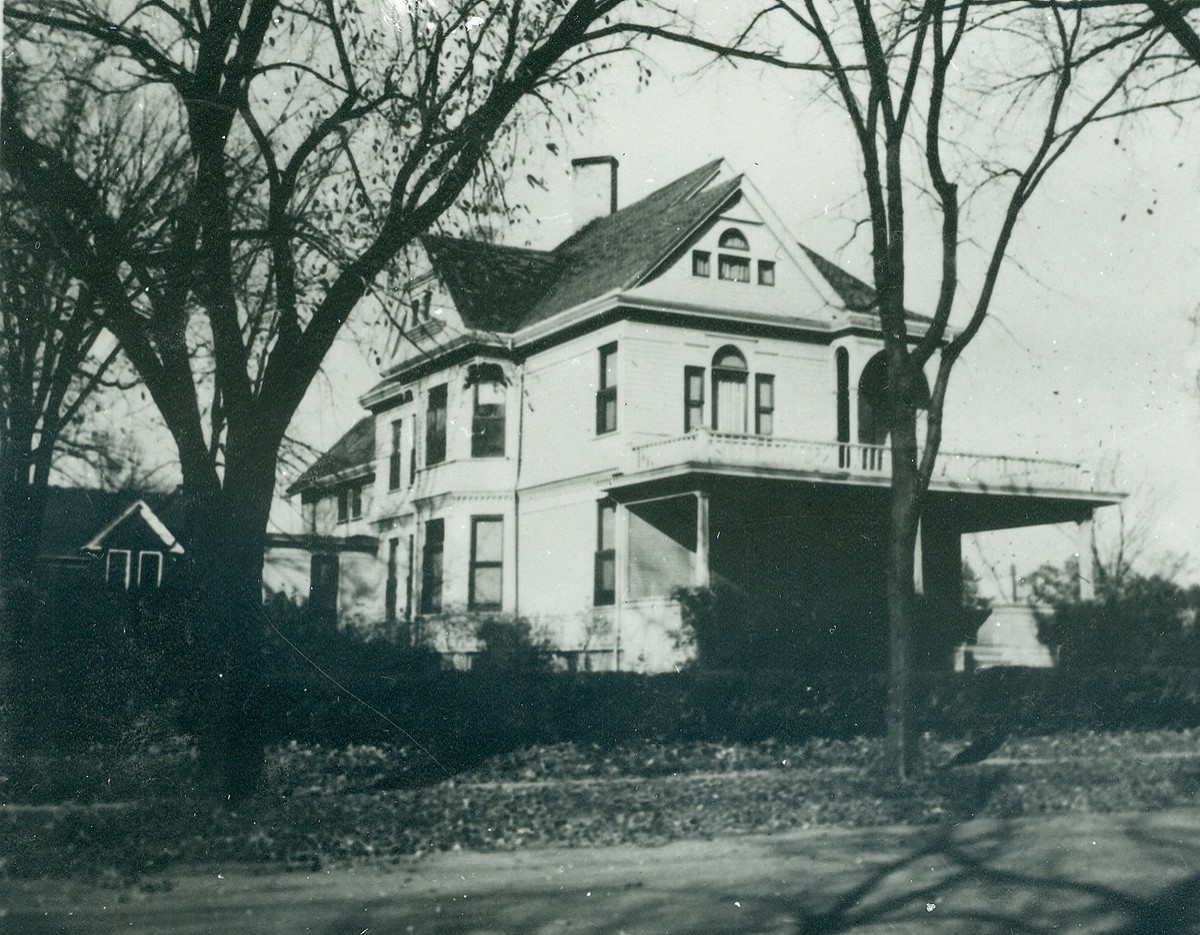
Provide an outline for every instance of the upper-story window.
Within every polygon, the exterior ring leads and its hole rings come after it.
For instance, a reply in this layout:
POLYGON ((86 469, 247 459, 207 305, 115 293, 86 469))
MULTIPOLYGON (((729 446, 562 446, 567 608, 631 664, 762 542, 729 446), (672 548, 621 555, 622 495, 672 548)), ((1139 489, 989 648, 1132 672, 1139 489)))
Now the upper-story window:
POLYGON ((715 431, 737 434, 745 434, 747 430, 747 413, 748 369, 745 358, 734 346, 727 346, 717 351, 713 359, 713 389, 712 426, 715 431))
POLYGON ((684 393, 685 397, 684 412, 684 429, 687 433, 704 425, 704 399, 705 371, 703 367, 687 366, 684 373, 684 393))
POLYGON ((775 261, 759 260, 757 264, 758 274, 758 284, 766 286, 775 286, 775 261))
POLYGON ((402 485, 402 461, 401 457, 403 433, 403 419, 396 419, 391 424, 391 445, 389 457, 388 482, 388 490, 396 490, 402 485))
POLYGON ((749 251, 749 244, 747 239, 741 231, 735 228, 729 228, 723 232, 719 240, 719 247, 722 249, 745 251, 749 251))
POLYGON ((337 522, 340 524, 361 518, 363 509, 363 489, 360 484, 348 487, 344 487, 339 490, 337 496, 337 522))
POLYGON ((721 254, 719 258, 718 273, 720 279, 740 283, 750 283, 750 261, 748 257, 736 256, 721 254))
POLYGON ((442 384, 429 389, 426 417, 425 448, 425 462, 427 466, 443 462, 446 457, 448 384, 442 384))
POLYGON ((769 435, 773 434, 774 398, 774 376, 767 374, 758 374, 755 378, 755 433, 761 435, 769 435))
POLYGON ((505 450, 505 386, 501 378, 489 373, 484 375, 492 378, 481 380, 474 385, 474 401, 472 423, 472 457, 504 456, 505 450))
POLYGON ((603 434, 615 431, 617 427, 617 345, 615 342, 600 348, 599 354, 599 387, 596 394, 596 434, 603 434))
POLYGON ((692 254, 692 271, 694 276, 703 277, 709 277, 711 274, 711 253, 708 251, 698 250, 694 250, 692 254))

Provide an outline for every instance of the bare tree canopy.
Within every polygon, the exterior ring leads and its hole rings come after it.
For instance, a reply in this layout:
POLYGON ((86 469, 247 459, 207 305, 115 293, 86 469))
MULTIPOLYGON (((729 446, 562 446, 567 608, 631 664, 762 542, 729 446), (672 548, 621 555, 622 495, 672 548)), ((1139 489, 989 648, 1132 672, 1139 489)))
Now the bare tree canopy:
POLYGON ((863 210, 856 230, 867 230, 886 359, 892 472, 887 587, 890 636, 889 741, 895 769, 902 778, 909 768, 913 742, 908 683, 924 613, 914 592, 914 554, 923 505, 942 440, 942 418, 952 370, 987 319, 1022 213, 1046 177, 1088 128, 1140 112, 1175 109, 1196 99, 1200 85, 1192 80, 1194 31, 1187 18, 1196 4, 997 0, 878 4, 780 0, 752 10, 737 33, 720 42, 676 35, 674 39, 703 48, 722 46, 721 58, 736 60, 740 50, 753 49, 757 58, 778 59, 786 69, 799 61, 827 76, 820 94, 841 112, 856 142, 862 182, 863 210), (918 309, 930 318, 915 329, 906 311, 910 303, 910 231, 934 231, 920 246, 937 254, 940 273, 932 306, 918 309), (937 371, 928 399, 923 394, 925 369, 937 371))
POLYGON ((4 163, 22 198, 49 232, 143 380, 175 441, 190 509, 196 614, 215 652, 209 674, 217 688, 213 733, 227 794, 243 794, 255 783, 262 745, 253 725, 254 665, 265 532, 280 447, 289 423, 343 325, 416 236, 455 217, 479 221, 505 207, 501 181, 514 170, 523 126, 536 117, 558 120, 594 92, 593 77, 633 39, 625 8, 649 29, 672 22, 661 4, 623 0, 540 0, 361 3, 356 0, 107 0, 15 0, 4 7, 9 41, 0 142, 4 163), (121 183, 102 189, 91 182, 79 159, 43 136, 38 127, 78 98, 80 149, 102 159, 105 120, 121 119, 121 183))

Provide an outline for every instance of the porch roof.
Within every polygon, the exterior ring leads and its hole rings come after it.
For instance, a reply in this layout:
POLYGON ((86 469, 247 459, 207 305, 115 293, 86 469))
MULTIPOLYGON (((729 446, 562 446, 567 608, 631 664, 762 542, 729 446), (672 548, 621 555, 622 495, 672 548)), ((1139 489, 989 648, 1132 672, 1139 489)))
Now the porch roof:
MULTIPOLYGON (((890 451, 886 446, 817 442, 700 432, 631 447, 624 470, 616 472, 607 486, 612 497, 622 502, 701 489, 806 498, 854 511, 869 510, 885 516, 891 479, 890 451)), ((1088 518, 1095 508, 1120 502, 1125 494, 1097 489, 1093 475, 1078 464, 1040 459, 944 452, 939 457, 930 486, 928 504, 950 518, 961 533, 1079 521, 1088 518)))

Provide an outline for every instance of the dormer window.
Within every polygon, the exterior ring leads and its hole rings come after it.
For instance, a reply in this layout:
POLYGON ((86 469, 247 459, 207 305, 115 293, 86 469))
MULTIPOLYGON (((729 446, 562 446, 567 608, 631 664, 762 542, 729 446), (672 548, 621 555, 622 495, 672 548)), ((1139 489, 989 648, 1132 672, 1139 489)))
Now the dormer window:
POLYGON ((694 276, 708 278, 711 274, 711 253, 708 251, 696 250, 692 254, 692 270, 694 276))
POLYGON ((749 251, 749 245, 747 239, 741 231, 735 228, 730 228, 723 232, 719 241, 719 247, 723 249, 743 251, 749 251))
POLYGON ((773 261, 759 260, 757 265, 758 273, 758 284, 766 286, 775 286, 775 264, 773 261))

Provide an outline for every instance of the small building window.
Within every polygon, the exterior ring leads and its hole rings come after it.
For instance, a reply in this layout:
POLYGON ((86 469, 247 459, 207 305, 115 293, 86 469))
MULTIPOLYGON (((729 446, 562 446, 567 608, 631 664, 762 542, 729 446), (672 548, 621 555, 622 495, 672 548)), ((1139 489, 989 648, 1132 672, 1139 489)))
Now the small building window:
POLYGON ((501 517, 492 516, 488 517, 472 517, 468 606, 470 610, 500 609, 502 602, 503 522, 501 517))
POLYGON ((728 249, 744 251, 749 251, 749 246, 748 241, 744 234, 739 230, 735 228, 730 228, 723 232, 719 240, 719 247, 723 249, 728 249))
POLYGON ((448 384, 441 384, 430 389, 426 417, 426 441, 425 462, 427 466, 443 462, 446 458, 448 384))
POLYGON ((138 562, 138 587, 143 590, 156 589, 161 585, 163 560, 162 553, 157 551, 140 551, 138 562))
POLYGON ((594 605, 599 606, 611 605, 615 603, 615 573, 616 569, 615 548, 615 523, 616 505, 610 501, 599 501, 598 506, 597 541, 594 565, 594 605))
POLYGON ((337 493, 337 523, 342 524, 347 523, 349 519, 349 509, 350 497, 348 488, 341 488, 337 493))
POLYGON ((350 505, 350 519, 353 520, 361 519, 363 512, 363 487, 359 485, 351 487, 349 493, 350 505))
POLYGON ((130 587, 131 551, 122 549, 109 549, 106 555, 105 568, 105 580, 112 587, 126 591, 130 587))
POLYGON ((774 261, 759 260, 757 265, 758 275, 758 284, 766 286, 775 286, 775 265, 774 261))
POLYGON ((423 554, 422 575, 421 608, 422 613, 440 613, 442 609, 444 534, 444 519, 431 519, 425 525, 425 538, 423 554))
POLYGON ((505 386, 499 382, 488 381, 474 384, 474 407, 472 425, 472 457, 486 457, 503 456, 505 452, 505 386))
POLYGON ((394 490, 400 488, 402 480, 402 463, 401 459, 403 420, 397 419, 391 423, 391 447, 389 457, 388 490, 394 490))
POLYGON ((599 349, 599 387, 596 394, 596 431, 598 435, 613 432, 617 427, 617 344, 613 343, 599 349))
POLYGON ((684 428, 685 432, 690 432, 704 425, 704 396, 705 368, 692 366, 687 366, 685 370, 685 399, 684 428))
POLYGON ((709 277, 711 274, 711 253, 707 251, 694 250, 692 254, 692 272, 694 276, 703 277, 709 277))
POLYGON ((760 374, 755 377, 755 432, 759 435, 769 435, 773 434, 774 392, 774 375, 760 374))
POLYGON ((723 280, 741 283, 750 283, 750 260, 746 257, 727 256, 722 253, 719 257, 719 278, 723 280))
POLYGON ((309 612, 315 619, 327 622, 336 620, 339 583, 339 560, 337 554, 314 554, 311 559, 310 568, 310 581, 309 612))

